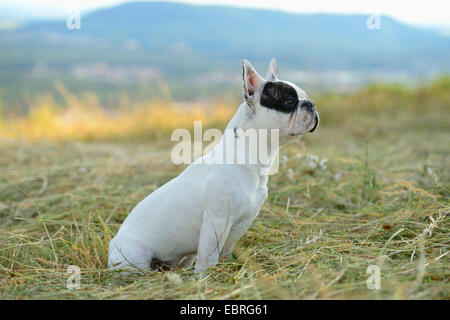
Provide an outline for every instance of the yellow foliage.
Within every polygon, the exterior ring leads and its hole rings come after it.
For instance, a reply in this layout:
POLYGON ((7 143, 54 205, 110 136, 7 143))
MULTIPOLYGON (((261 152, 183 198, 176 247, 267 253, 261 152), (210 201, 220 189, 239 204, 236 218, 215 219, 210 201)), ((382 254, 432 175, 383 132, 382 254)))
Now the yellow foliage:
POLYGON ((99 106, 97 97, 92 94, 83 95, 83 99, 73 96, 61 86, 59 91, 65 100, 67 107, 63 108, 58 108, 54 100, 50 97, 44 97, 37 100, 27 117, 23 117, 8 119, 0 128, 0 136, 16 139, 37 140, 45 139, 62 141, 69 140, 105 140, 142 137, 151 138, 166 134, 178 128, 192 129, 194 121, 203 121, 203 126, 207 127, 213 124, 227 124, 236 109, 220 104, 209 106, 198 104, 189 106, 179 105, 175 106, 172 102, 158 101, 135 106, 131 108, 121 108, 117 111, 107 111, 99 106))

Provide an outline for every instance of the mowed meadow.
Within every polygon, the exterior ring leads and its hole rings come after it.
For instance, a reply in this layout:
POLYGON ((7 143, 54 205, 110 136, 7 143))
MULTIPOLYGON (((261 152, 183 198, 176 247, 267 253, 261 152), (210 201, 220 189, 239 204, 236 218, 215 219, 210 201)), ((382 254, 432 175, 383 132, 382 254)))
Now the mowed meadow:
POLYGON ((371 85, 349 94, 322 94, 312 97, 321 116, 321 124, 316 132, 305 136, 282 148, 279 172, 269 178, 269 196, 258 217, 235 247, 233 255, 207 271, 201 280, 194 275, 193 268, 150 271, 143 275, 123 276, 107 269, 108 244, 127 215, 141 199, 181 172, 185 167, 171 163, 171 132, 178 127, 192 130, 194 120, 203 120, 203 128, 211 127, 223 129, 236 110, 239 100, 187 106, 166 100, 135 104, 130 97, 113 111, 104 108, 93 93, 76 96, 59 84, 61 99, 57 100, 51 95, 43 95, 30 102, 29 113, 21 116, 5 113, 6 105, 0 115, 0 299, 11 299, 450 299, 449 249, 450 245, 449 203, 450 161, 450 78, 445 77, 413 89, 397 85, 371 85), (368 266, 378 266, 380 273, 380 288, 371 290, 367 287, 368 266), (79 288, 66 287, 73 279, 67 268, 74 265, 81 269, 79 288))

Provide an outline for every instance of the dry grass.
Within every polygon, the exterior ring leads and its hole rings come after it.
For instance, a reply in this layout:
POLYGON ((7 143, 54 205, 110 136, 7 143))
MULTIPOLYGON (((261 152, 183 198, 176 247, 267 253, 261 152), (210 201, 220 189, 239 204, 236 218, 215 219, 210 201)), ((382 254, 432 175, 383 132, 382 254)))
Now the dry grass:
POLYGON ((125 217, 138 201, 184 169, 171 163, 169 138, 163 136, 151 142, 130 143, 76 142, 68 139, 58 142, 2 139, 0 155, 0 297, 8 299, 53 298, 99 299, 239 299, 282 298, 321 299, 325 298, 450 299, 449 244, 450 236, 449 211, 449 96, 448 83, 444 81, 412 92, 397 88, 373 87, 345 97, 330 96, 317 99, 322 122, 318 132, 283 148, 279 173, 270 178, 268 199, 259 216, 235 248, 233 256, 208 271, 206 279, 198 280, 191 269, 174 269, 164 272, 152 271, 143 276, 133 275, 122 277, 107 269, 107 244, 125 217), (82 270, 80 290, 66 289, 67 265, 78 265, 82 270), (368 265, 378 265, 381 270, 381 290, 368 290, 366 284, 368 265))

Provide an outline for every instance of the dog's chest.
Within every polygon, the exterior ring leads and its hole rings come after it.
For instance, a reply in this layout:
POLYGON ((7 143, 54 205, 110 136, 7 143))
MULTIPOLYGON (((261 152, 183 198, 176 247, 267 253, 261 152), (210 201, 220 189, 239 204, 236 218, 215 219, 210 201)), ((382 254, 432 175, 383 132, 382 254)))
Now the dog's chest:
POLYGON ((234 229, 239 233, 246 230, 257 216, 268 195, 267 180, 265 180, 255 189, 253 193, 249 195, 249 200, 234 224, 234 229))
POLYGON ((266 199, 268 194, 268 186, 267 188, 268 177, 266 176, 261 176, 260 181, 260 183, 256 191, 255 196, 255 204, 258 210, 259 212, 259 210, 266 199))

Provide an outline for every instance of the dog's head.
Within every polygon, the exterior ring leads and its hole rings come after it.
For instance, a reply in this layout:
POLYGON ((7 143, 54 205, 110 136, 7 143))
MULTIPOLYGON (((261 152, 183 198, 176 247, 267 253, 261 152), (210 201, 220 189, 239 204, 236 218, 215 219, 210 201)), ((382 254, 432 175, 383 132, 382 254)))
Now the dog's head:
POLYGON ((261 77, 247 60, 243 60, 243 84, 244 98, 250 112, 256 128, 275 129, 279 129, 280 137, 292 137, 299 136, 305 133, 315 131, 319 123, 319 116, 312 101, 308 100, 306 93, 296 85, 288 81, 278 80, 276 61, 272 58, 265 80, 261 77))

